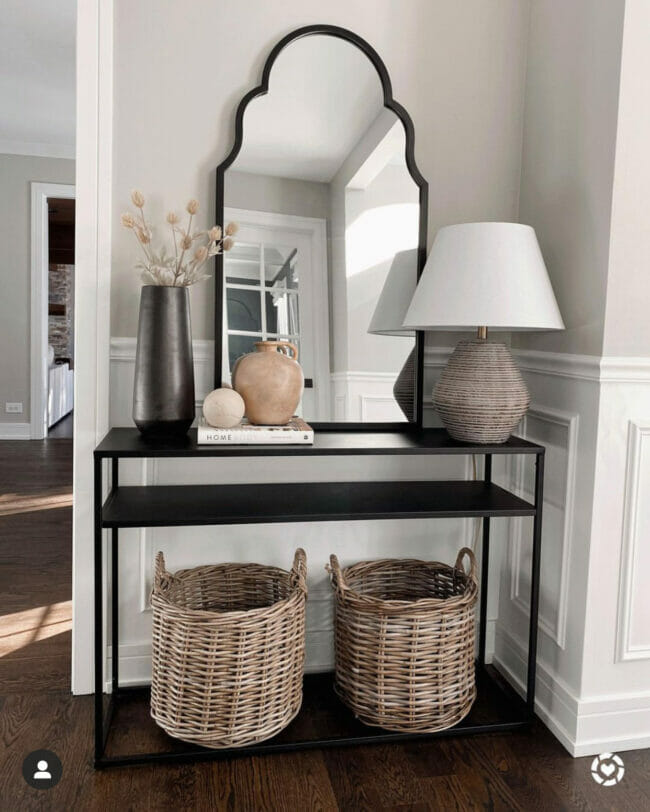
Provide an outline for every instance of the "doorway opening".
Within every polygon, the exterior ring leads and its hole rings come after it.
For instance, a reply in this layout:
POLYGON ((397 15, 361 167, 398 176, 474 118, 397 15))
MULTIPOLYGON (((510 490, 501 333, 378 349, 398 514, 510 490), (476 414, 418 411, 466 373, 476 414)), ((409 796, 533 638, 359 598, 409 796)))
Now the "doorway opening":
POLYGON ((74 285, 75 253, 75 187, 63 184, 32 183, 32 244, 31 329, 31 393, 30 426, 32 439, 43 439, 49 436, 72 437, 72 413, 74 405, 74 285))
POLYGON ((74 394, 74 285, 75 263, 75 198, 64 198, 48 197, 47 201, 48 211, 48 424, 48 436, 72 437, 74 394))

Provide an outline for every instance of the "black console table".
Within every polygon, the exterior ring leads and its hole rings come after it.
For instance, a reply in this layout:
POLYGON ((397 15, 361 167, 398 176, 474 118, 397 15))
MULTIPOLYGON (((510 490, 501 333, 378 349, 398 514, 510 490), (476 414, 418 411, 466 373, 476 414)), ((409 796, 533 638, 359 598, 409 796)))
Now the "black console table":
POLYGON ((454 441, 441 429, 406 429, 400 433, 317 431, 314 446, 197 446, 195 429, 183 442, 145 442, 136 429, 116 428, 109 432, 94 451, 95 729, 95 767, 145 763, 191 761, 312 748, 521 729, 532 722, 534 707, 543 489, 544 447, 515 437, 500 445, 475 446, 454 441), (429 517, 483 517, 478 660, 477 665, 477 700, 469 715, 454 727, 434 734, 404 734, 368 727, 356 720, 334 695, 332 674, 305 675, 304 705, 298 717, 279 735, 258 745, 228 750, 212 750, 180 742, 167 736, 148 716, 148 688, 119 686, 118 561, 119 528, 309 521, 339 521, 429 517), (484 479, 479 481, 357 482, 353 484, 320 482, 301 484, 297 498, 289 505, 283 498, 285 485, 268 484, 179 486, 119 486, 119 459, 172 458, 362 455, 485 455, 484 479), (490 517, 534 516, 526 696, 522 698, 485 663, 490 517), (536 463, 534 504, 492 483, 492 455, 534 454, 536 463), (111 583, 110 619, 112 652, 111 693, 104 696, 103 529, 111 529, 110 557, 111 583), (103 503, 103 460, 111 460, 111 489, 103 503))

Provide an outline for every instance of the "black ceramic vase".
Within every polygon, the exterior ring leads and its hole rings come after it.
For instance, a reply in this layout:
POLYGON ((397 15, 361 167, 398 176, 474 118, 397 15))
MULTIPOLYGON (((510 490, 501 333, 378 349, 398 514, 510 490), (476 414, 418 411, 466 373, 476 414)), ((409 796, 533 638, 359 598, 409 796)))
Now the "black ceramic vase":
POLYGON ((188 291, 186 287, 158 286, 143 286, 141 293, 135 371, 133 410, 133 420, 140 431, 147 437, 166 438, 184 436, 195 418, 195 399, 192 342, 188 291))

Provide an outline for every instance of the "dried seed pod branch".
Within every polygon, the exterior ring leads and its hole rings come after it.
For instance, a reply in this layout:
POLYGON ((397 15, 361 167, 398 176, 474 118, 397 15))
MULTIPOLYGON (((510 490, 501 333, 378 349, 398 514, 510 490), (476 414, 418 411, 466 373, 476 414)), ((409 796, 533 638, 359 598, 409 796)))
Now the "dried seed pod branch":
POLYGON ((159 251, 153 250, 153 232, 144 215, 145 196, 138 189, 131 192, 131 200, 138 213, 126 212, 121 217, 121 222, 124 227, 132 231, 144 255, 144 260, 135 265, 141 272, 141 279, 147 284, 170 286, 189 286, 209 277, 201 271, 208 259, 224 251, 230 250, 234 243, 232 238, 237 231, 237 223, 229 223, 224 230, 218 224, 205 231, 192 231, 193 220, 199 209, 199 202, 192 198, 184 208, 189 215, 186 229, 180 226, 180 218, 173 210, 167 214, 166 220, 172 231, 174 254, 169 256, 164 245, 159 251), (202 243, 195 247, 190 258, 188 253, 196 243, 202 243))

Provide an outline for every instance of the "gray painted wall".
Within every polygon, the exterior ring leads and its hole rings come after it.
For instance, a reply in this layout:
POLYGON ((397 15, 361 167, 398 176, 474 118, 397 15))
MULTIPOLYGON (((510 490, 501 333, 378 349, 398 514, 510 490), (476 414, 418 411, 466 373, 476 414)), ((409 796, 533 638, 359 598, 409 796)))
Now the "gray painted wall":
POLYGON ((623 50, 611 226, 610 257, 605 323, 604 356, 650 356, 650 234, 648 210, 650 192, 650 52, 648 46, 648 35, 650 31, 650 4, 645 0, 627 0, 625 7, 625 21, 623 50))
POLYGON ((532 349, 596 355, 602 352, 609 254, 611 215, 624 2, 620 0, 599 3, 583 0, 559 3, 555 0, 536 0, 532 5, 526 85, 519 220, 535 227, 567 330, 553 333, 519 333, 513 336, 513 345, 532 349))
POLYGON ((259 211, 280 213, 290 215, 327 219, 329 215, 329 184, 241 172, 229 169, 225 176, 224 198, 226 206, 259 211))
POLYGON ((31 239, 31 182, 75 184, 75 162, 71 160, 0 154, 0 266, 2 282, 2 295, 0 299, 0 416, 0 422, 29 422, 30 379, 31 239), (23 415, 5 414, 5 401, 24 403, 23 415))

